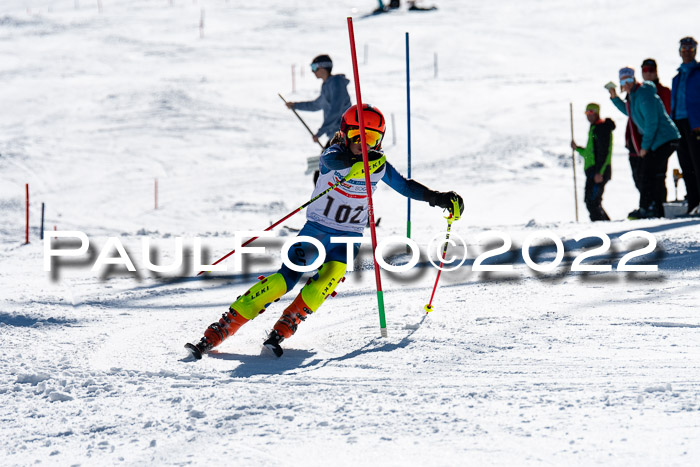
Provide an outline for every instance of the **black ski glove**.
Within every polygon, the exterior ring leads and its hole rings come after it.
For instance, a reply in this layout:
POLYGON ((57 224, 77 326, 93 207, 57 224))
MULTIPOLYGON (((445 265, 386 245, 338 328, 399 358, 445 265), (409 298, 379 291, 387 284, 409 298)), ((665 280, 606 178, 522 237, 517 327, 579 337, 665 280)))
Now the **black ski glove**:
POLYGON ((448 192, 441 192, 433 191, 425 198, 431 206, 438 206, 449 211, 454 216, 455 220, 459 219, 464 210, 464 203, 462 197, 454 191, 448 192), (456 213, 456 207, 460 211, 456 213))

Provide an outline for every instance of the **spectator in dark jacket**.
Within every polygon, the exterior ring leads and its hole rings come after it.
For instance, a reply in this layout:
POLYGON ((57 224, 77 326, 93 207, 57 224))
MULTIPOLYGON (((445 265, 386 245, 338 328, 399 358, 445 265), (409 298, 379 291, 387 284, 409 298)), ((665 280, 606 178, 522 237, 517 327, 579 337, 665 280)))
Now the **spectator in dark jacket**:
POLYGON ((682 59, 682 64, 678 69, 679 73, 673 78, 672 85, 671 115, 681 134, 681 139, 678 150, 678 157, 686 187, 689 214, 699 215, 700 205, 700 64, 695 60, 698 43, 691 36, 681 39, 679 52, 682 59))
POLYGON ((608 118, 604 120, 600 118, 600 106, 595 103, 589 103, 586 108, 586 116, 590 124, 586 148, 578 146, 572 139, 571 145, 584 159, 584 168, 586 176, 585 195, 584 197, 591 221, 610 220, 602 205, 602 198, 605 184, 611 179, 612 133, 615 128, 614 122, 608 118))
POLYGON ((653 82, 646 81, 641 85, 635 81, 633 68, 625 67, 619 71, 621 90, 627 92, 627 105, 618 97, 614 88, 609 89, 612 102, 621 112, 630 117, 643 136, 639 150, 639 156, 644 159, 642 165, 642 186, 639 209, 632 211, 628 217, 634 219, 656 217, 664 217, 663 204, 666 200, 667 193, 665 182, 668 159, 677 146, 680 135, 675 125, 666 112, 653 82))

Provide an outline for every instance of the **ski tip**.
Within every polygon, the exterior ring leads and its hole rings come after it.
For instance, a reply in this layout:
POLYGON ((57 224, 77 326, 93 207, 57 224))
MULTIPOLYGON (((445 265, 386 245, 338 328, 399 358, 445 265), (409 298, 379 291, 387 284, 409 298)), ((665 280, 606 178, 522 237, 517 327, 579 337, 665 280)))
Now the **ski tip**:
POLYGON ((280 358, 283 354, 284 353, 282 348, 278 345, 270 343, 265 343, 267 344, 263 344, 263 348, 272 353, 275 357, 280 358))
POLYGON ((195 345, 190 343, 186 343, 184 346, 189 352, 192 357, 196 360, 201 360, 202 358, 202 353, 199 348, 195 345))

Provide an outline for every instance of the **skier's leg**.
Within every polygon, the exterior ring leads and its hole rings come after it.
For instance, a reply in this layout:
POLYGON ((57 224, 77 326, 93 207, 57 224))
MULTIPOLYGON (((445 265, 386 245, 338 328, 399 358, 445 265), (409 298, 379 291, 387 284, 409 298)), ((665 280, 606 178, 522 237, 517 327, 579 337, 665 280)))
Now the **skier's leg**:
POLYGON ((205 331, 201 350, 206 351, 221 344, 224 340, 234 334, 244 324, 263 312, 269 304, 277 300, 287 292, 285 277, 278 272, 260 280, 234 302, 218 322, 212 323, 205 331))
MULTIPOLYGON (((283 265, 279 271, 257 283, 231 305, 228 312, 224 314, 219 322, 211 324, 205 333, 205 337, 211 345, 210 348, 218 346, 221 342, 234 333, 245 323, 265 311, 267 306, 281 297, 299 281, 303 274, 283 265)), ((314 261, 318 255, 315 245, 305 242, 298 242, 293 245, 289 252, 289 261, 298 266, 304 266, 314 261)), ((303 227, 297 236, 307 236, 318 237, 318 231, 308 224, 303 227)))
MULTIPOLYGON (((198 359, 206 352, 219 345, 227 338, 234 334, 241 326, 263 312, 272 302, 276 301, 295 286, 302 277, 302 273, 291 269, 283 265, 278 272, 262 279, 236 300, 218 322, 213 323, 208 327, 199 343, 195 345, 190 344, 186 345, 198 359)), ((299 242, 290 251, 289 259, 292 263, 300 266, 314 261, 318 252, 312 244, 299 242)), ((307 224, 299 232, 298 236, 310 236, 318 238, 319 231, 311 225, 307 224)))
POLYGON ((345 263, 335 261, 331 261, 323 264, 319 269, 317 274, 309 280, 294 300, 285 310, 273 328, 283 338, 289 338, 295 333, 298 325, 301 321, 305 320, 307 315, 316 311, 323 303, 328 296, 332 294, 338 284, 345 274, 347 267, 345 263))
MULTIPOLYGON (((296 331, 298 325, 310 314, 316 311, 330 295, 332 295, 339 282, 343 280, 347 267, 347 252, 345 244, 333 244, 327 251, 327 260, 319 269, 316 275, 310 279, 292 303, 286 308, 274 327, 264 345, 271 350, 279 357, 283 352, 279 345, 283 340, 292 336, 296 331)), ((359 248, 359 244, 353 244, 353 257, 357 255, 359 248)), ((356 235, 361 238, 361 233, 356 235)), ((352 234, 347 236, 356 236, 352 234)))

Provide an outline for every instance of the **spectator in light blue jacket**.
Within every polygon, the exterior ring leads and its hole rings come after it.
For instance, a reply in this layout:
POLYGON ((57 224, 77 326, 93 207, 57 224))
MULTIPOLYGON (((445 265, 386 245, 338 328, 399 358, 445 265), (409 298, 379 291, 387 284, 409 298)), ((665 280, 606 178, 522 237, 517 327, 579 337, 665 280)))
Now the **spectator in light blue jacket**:
POLYGON ((324 119, 322 125, 313 137, 314 142, 318 142, 320 136, 326 135, 329 142, 339 129, 342 115, 352 104, 347 89, 349 81, 343 74, 333 75, 332 70, 333 64, 331 58, 327 55, 319 55, 312 60, 311 69, 315 76, 323 81, 320 97, 312 101, 300 102, 288 102, 287 106, 291 109, 306 111, 314 111, 323 110, 324 119))
POLYGON ((663 204, 666 200, 667 193, 665 182, 668 159, 677 147, 680 136, 677 128, 666 112, 663 103, 656 92, 656 88, 653 82, 647 81, 641 84, 636 82, 633 68, 626 67, 621 69, 619 73, 621 90, 627 92, 627 103, 623 102, 616 94, 615 88, 610 89, 611 101, 624 114, 630 117, 642 135, 642 141, 639 155, 643 158, 641 178, 640 203, 639 209, 629 213, 629 218, 663 217, 663 204))
MULTIPOLYGON (((312 136, 313 142, 319 142, 319 137, 325 134, 328 138, 323 150, 328 148, 333 137, 340 129, 341 118, 346 110, 352 106, 347 89, 349 81, 343 74, 333 75, 332 70, 333 64, 331 58, 327 55, 319 55, 312 60, 311 69, 315 76, 323 81, 320 97, 312 101, 300 102, 287 102, 287 108, 305 111, 314 111, 323 110, 324 119, 320 129, 312 136)), ((319 164, 320 156, 307 159, 310 166, 319 164)), ((315 169, 313 179, 315 185, 319 175, 319 169, 315 169)))

